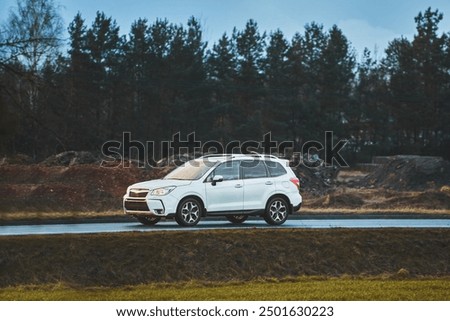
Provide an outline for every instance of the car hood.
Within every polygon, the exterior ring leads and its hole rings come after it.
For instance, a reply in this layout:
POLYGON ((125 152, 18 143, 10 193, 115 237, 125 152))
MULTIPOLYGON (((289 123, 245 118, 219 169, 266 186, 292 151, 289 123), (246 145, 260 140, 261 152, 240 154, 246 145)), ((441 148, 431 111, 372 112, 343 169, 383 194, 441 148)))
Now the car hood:
POLYGON ((189 185, 193 182, 190 180, 174 180, 156 179, 158 180, 153 180, 141 182, 134 184, 129 187, 129 189, 135 188, 142 189, 146 189, 153 190, 151 189, 161 188, 169 186, 182 186, 189 185))

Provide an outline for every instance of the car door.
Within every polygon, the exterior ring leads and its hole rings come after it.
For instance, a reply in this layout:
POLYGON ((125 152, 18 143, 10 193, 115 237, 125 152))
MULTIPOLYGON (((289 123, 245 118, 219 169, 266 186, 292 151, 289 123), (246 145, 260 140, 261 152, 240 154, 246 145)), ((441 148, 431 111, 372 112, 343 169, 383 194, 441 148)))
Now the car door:
POLYGON ((266 166, 261 160, 255 159, 257 160, 241 161, 241 177, 243 178, 244 190, 244 210, 255 210, 264 209, 269 196, 275 188, 274 181, 271 177, 268 177, 266 166))
POLYGON ((241 211, 243 208, 243 183, 239 176, 239 161, 234 160, 225 162, 217 166, 211 173, 205 181, 206 208, 209 214, 214 214, 214 212, 228 212, 241 211), (214 183, 212 181, 212 177, 219 175, 223 177, 223 181, 214 183))

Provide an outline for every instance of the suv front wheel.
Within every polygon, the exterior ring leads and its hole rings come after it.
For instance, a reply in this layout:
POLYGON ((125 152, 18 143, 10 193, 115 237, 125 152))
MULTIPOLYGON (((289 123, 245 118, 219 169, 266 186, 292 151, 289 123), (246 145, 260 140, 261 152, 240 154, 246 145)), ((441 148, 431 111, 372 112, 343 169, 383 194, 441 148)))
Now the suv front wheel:
POLYGON ((271 225, 281 225, 286 221, 289 214, 289 205, 287 201, 282 197, 277 196, 270 199, 267 204, 263 217, 266 222, 271 225))
POLYGON ((175 219, 178 224, 182 226, 195 226, 200 220, 203 213, 203 208, 200 202, 195 198, 187 198, 182 200, 178 206, 177 213, 176 211, 175 219))

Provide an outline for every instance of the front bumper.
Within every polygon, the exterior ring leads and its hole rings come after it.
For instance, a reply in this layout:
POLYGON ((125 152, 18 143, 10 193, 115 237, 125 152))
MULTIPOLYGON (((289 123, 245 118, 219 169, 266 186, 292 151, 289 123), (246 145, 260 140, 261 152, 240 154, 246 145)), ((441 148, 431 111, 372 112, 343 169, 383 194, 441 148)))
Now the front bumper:
POLYGON ((138 198, 125 196, 123 199, 123 205, 124 213, 130 215, 149 215, 161 217, 165 217, 176 212, 176 199, 168 195, 161 198, 156 199, 150 198, 138 198))

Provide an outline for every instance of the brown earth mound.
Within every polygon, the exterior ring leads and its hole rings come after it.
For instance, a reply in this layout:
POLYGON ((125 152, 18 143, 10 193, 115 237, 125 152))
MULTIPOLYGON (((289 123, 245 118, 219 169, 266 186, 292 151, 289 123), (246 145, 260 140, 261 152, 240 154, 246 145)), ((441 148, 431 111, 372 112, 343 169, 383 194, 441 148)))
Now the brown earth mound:
POLYGON ((93 211, 121 210, 121 199, 129 185, 138 182, 162 177, 167 173, 167 169, 162 168, 146 169, 133 167, 127 168, 122 166, 112 167, 102 167, 98 165, 50 166, 36 164, 32 165, 8 165, 0 166, 0 212, 25 211, 93 211))
POLYGON ((51 156, 41 162, 41 164, 51 166, 66 166, 70 165, 89 164, 100 164, 101 161, 99 157, 90 152, 84 151, 67 151, 56 155, 51 156))
MULTIPOLYGON (((24 161, 22 156, 14 158, 3 158, 0 164, 0 212, 50 212, 67 211, 72 212, 81 211, 88 212, 111 211, 121 211, 122 206, 121 201, 127 187, 136 182, 160 178, 174 168, 175 158, 168 159, 170 166, 150 168, 140 168, 138 161, 127 161, 123 164, 119 162, 109 162, 101 166, 101 159, 92 153, 83 151, 68 151, 50 157, 37 164, 30 164, 30 160, 24 161)), ((306 195, 324 195, 333 183, 338 171, 333 168, 322 167, 310 168, 302 165, 294 169, 300 180, 302 193, 306 195)), ((199 155, 188 155, 187 159, 199 155)))
MULTIPOLYGON (((39 213, 48 212, 122 212, 122 198, 128 186, 136 182, 160 178, 167 174, 173 167, 137 168, 138 162, 117 163, 109 163, 107 167, 101 166, 92 154, 67 152, 50 158, 39 164, 9 164, 5 161, 0 167, 0 213, 33 212, 39 213), (94 164, 81 164, 92 162, 94 164)), ((305 208, 405 208, 450 209, 450 195, 447 189, 450 184, 450 166, 448 162, 436 157, 398 156, 396 157, 383 157, 384 162, 367 174, 362 175, 336 186, 336 176, 339 172, 337 168, 327 167, 309 168, 303 165, 293 169, 299 178, 305 208), (396 195, 386 195, 392 192, 396 195)))
POLYGON ((22 164, 22 165, 26 164, 30 164, 34 163, 33 159, 30 156, 22 154, 17 154, 13 156, 5 156, 1 158, 0 159, 0 166, 11 164, 22 164))
POLYGON ((414 190, 418 191, 430 189, 437 189, 450 184, 450 162, 446 161, 439 157, 429 157, 408 155, 385 157, 384 162, 377 167, 368 175, 355 184, 360 187, 383 188, 397 190, 414 190))
POLYGON ((431 210, 450 210, 450 193, 444 189, 440 190, 412 191, 398 191, 379 189, 359 189, 345 188, 330 191, 327 195, 308 199, 304 208, 321 208, 325 209, 329 208, 336 209, 366 209, 377 210, 381 209, 390 210, 394 209, 399 210, 405 210, 416 211, 424 209, 431 210))
POLYGON ((333 185, 339 171, 339 169, 334 167, 326 167, 322 166, 318 167, 307 167, 303 165, 294 168, 295 175, 299 178, 300 182, 300 186, 301 192, 310 195, 315 196, 322 195, 326 194, 333 185))

